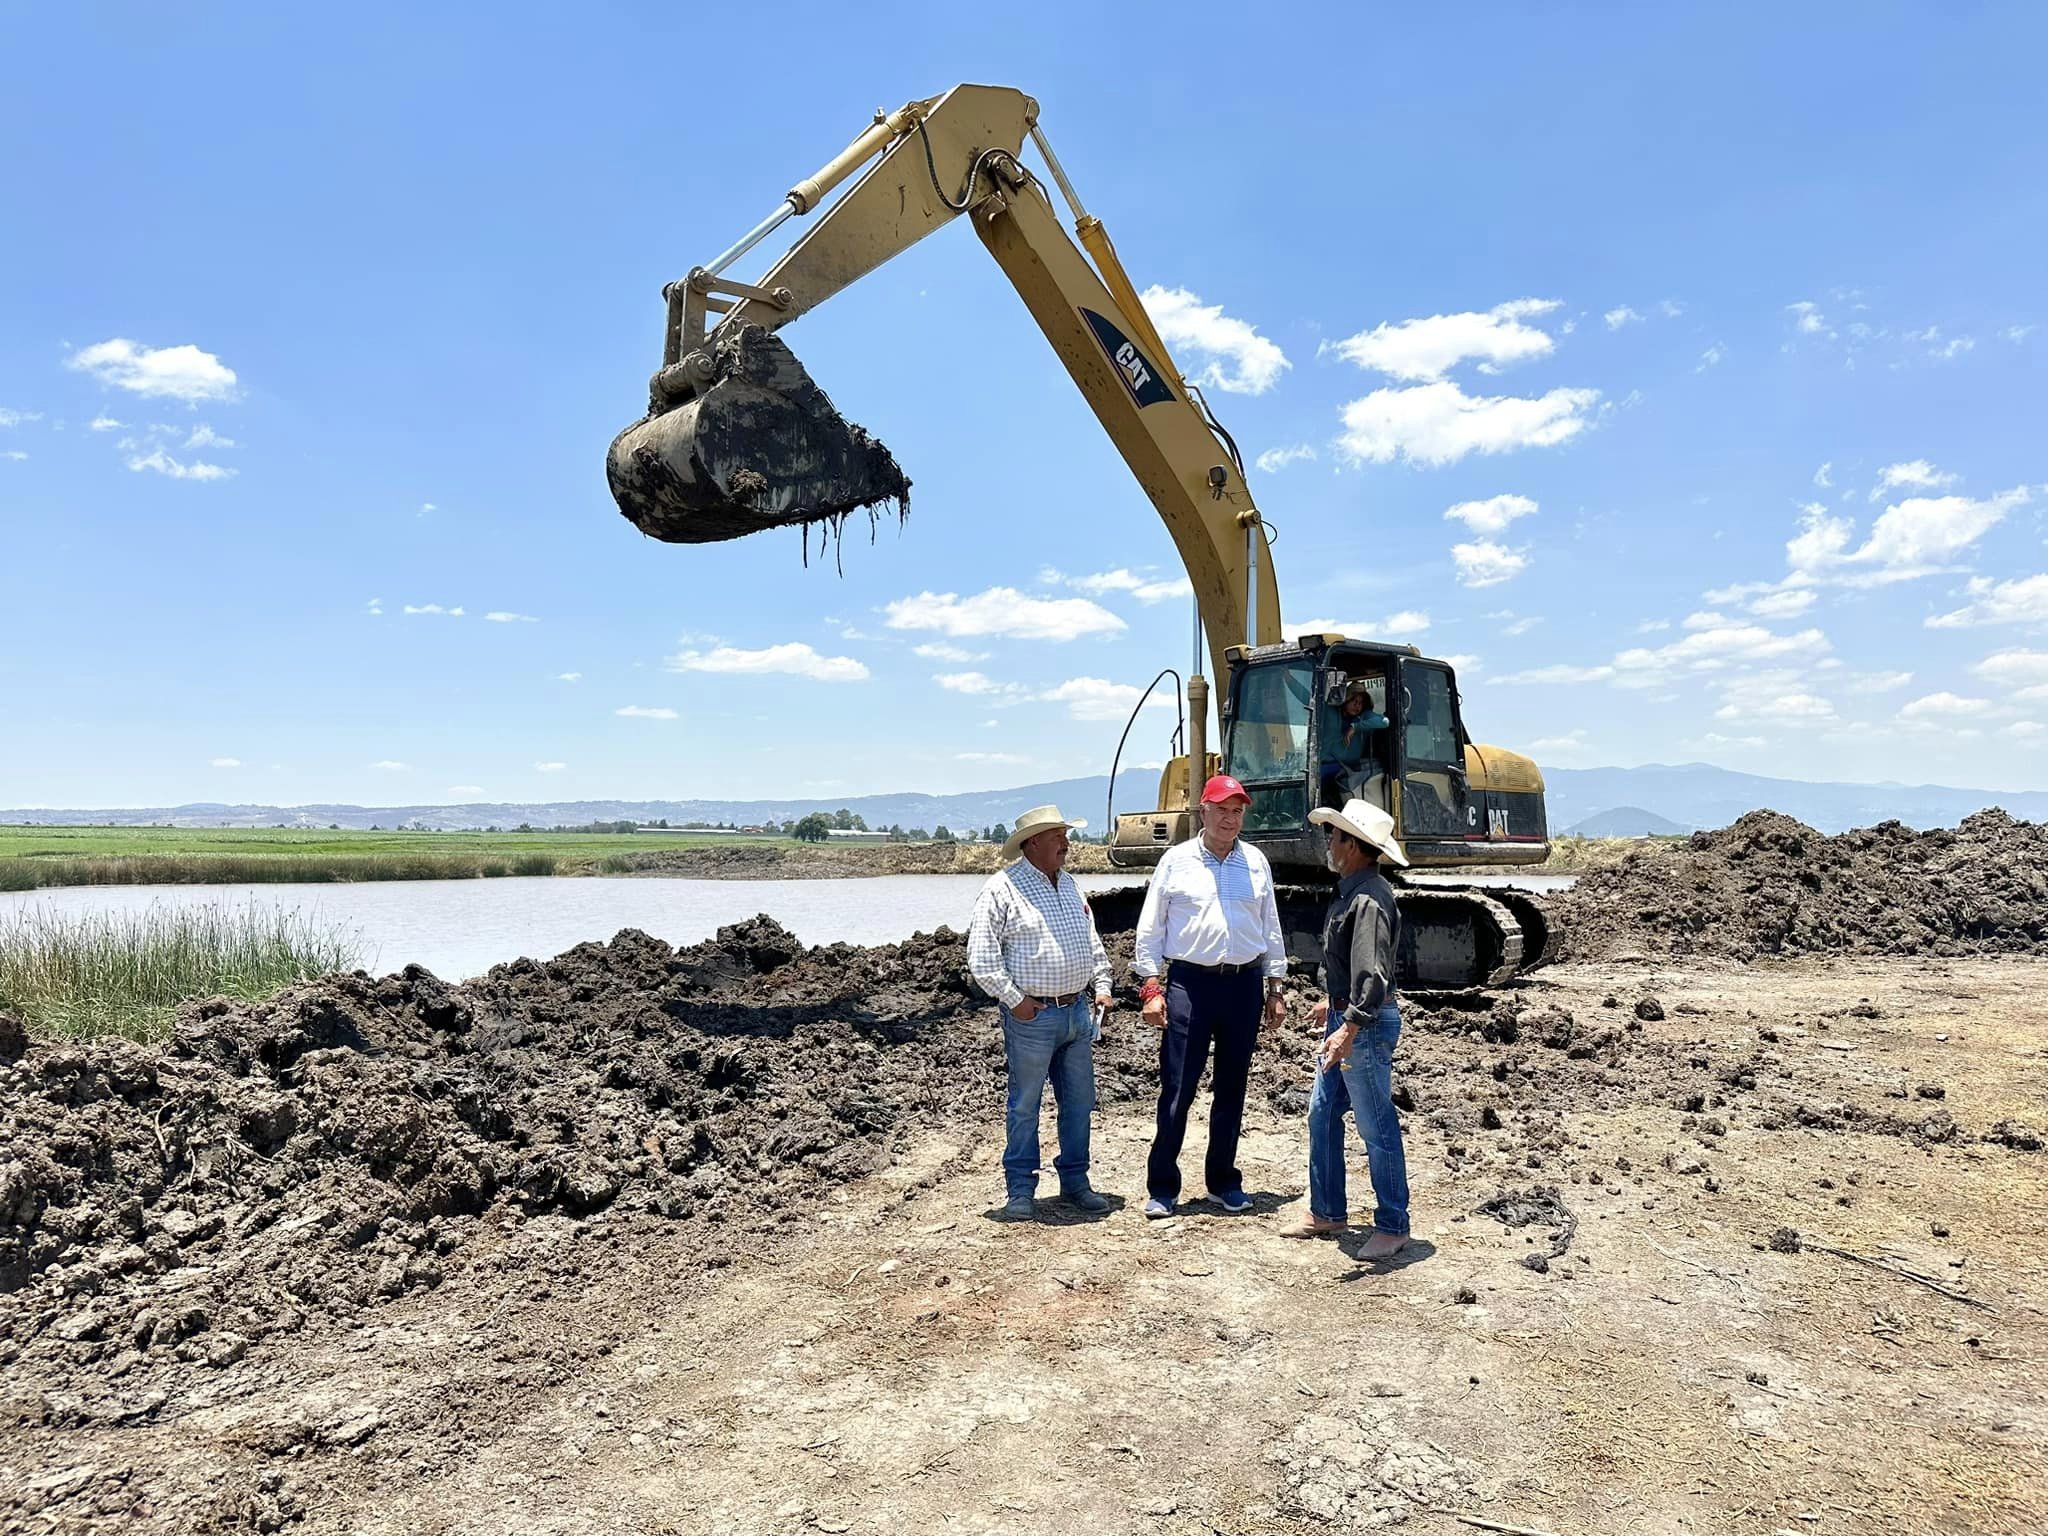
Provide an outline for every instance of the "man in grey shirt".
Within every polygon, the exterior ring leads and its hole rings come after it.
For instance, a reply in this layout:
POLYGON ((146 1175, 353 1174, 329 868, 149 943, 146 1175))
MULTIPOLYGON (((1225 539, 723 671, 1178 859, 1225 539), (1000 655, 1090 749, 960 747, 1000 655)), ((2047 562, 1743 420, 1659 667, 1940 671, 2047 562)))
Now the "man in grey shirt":
POLYGON ((1410 1230, 1405 1157, 1392 1091, 1391 1061, 1401 1028, 1394 979, 1401 921, 1394 893, 1379 870, 1380 860, 1407 865, 1388 812, 1355 798, 1341 812, 1325 808, 1312 811, 1310 819, 1326 828, 1330 866, 1341 878, 1323 929, 1327 999, 1316 1003, 1312 1018, 1323 1034, 1309 1106, 1309 1213, 1287 1236, 1312 1237, 1342 1233, 1348 1224, 1344 1118, 1352 1110, 1366 1148, 1375 1201, 1374 1230, 1359 1252, 1368 1261, 1390 1258, 1405 1246, 1410 1230))

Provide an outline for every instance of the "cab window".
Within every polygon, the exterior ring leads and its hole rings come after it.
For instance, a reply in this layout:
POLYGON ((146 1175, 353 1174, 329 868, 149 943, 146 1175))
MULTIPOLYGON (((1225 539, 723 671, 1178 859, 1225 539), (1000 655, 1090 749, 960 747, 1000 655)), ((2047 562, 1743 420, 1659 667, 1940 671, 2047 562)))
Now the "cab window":
POLYGON ((1227 750, 1229 771, 1243 781, 1286 779, 1305 780, 1308 770, 1309 727, 1314 693, 1314 665, 1306 659, 1299 663, 1278 663, 1244 669, 1239 676, 1227 750))
POLYGON ((1402 724, 1405 756, 1411 763, 1457 763, 1463 758, 1457 738, 1453 692, 1449 673, 1438 667, 1409 664, 1402 669, 1407 696, 1402 724))

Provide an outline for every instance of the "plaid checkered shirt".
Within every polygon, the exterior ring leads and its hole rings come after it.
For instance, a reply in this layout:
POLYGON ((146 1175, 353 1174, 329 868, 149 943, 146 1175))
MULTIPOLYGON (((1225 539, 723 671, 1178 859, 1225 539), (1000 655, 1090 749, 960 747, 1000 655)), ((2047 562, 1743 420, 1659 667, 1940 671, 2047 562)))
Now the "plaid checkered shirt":
POLYGON ((1097 995, 1111 990, 1111 968, 1088 906, 1072 876, 1061 870, 1053 880, 1022 858, 988 880, 976 902, 968 937, 968 968, 979 986, 1011 1009, 1027 995, 1040 999, 1080 992, 1091 985, 1097 995))

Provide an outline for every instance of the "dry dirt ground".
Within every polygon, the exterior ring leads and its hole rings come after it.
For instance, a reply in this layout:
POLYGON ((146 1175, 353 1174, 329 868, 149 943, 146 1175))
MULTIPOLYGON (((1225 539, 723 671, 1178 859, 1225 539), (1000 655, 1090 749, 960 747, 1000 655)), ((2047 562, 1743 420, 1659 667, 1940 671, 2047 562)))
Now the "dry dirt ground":
MULTIPOLYGON (((1000 1133, 994 1121, 934 1126, 887 1169, 719 1240, 644 1213, 510 1223, 463 1271, 333 1329, 310 1328, 212 1372, 179 1400, 72 1429, 9 1410, 0 1481, 6 1531, 247 1529, 367 1533, 1159 1532, 1464 1531, 1456 1515, 1567 1536, 2036 1533, 2048 1527, 2048 1154, 1966 1138, 1929 1146, 1899 1133, 1763 1127, 1748 1107, 1674 1106, 1647 1092, 1623 1109, 1564 1111, 1551 1151, 1496 1148, 1429 1115, 1442 1075, 1419 1081, 1408 1141, 1418 1243, 1389 1266, 1361 1267, 1338 1242, 1291 1243, 1275 1234, 1303 1211, 1303 1120, 1255 1094, 1242 1158, 1258 1214, 1233 1218, 1199 1202, 1163 1224, 1139 1217, 1147 1106, 1106 1104, 1096 1126, 1097 1181, 1119 1208, 1089 1221, 1048 1200, 1033 1225, 998 1222, 1000 1133), (1579 1223, 1569 1250, 1539 1274, 1519 1261, 1550 1243, 1549 1227, 1509 1229, 1476 1209, 1501 1188, 1554 1183, 1579 1223), (1982 1306, 1823 1251, 1773 1252, 1777 1229, 1907 1267, 1982 1306)), ((1513 991, 1597 1019, 1607 996, 1662 1001, 1642 1035, 1717 1060, 1750 1060, 1764 1031, 1808 1102, 1951 1111, 1973 1130, 2012 1116, 2038 1125, 2048 1089, 2048 961, 2000 960, 1557 966, 1513 991)), ((1501 1048, 1466 1038, 1477 1082, 1501 1048)), ((1366 1189, 1354 1148, 1353 1208, 1366 1189)))

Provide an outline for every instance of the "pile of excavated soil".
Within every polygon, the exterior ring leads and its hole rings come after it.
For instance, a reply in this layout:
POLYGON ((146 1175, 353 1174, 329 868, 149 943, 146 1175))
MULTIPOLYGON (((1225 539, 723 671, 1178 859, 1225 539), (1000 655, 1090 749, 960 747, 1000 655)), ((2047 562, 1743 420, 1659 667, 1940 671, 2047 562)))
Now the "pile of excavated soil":
POLYGON ((1915 831, 1895 821, 1830 837, 1775 811, 1754 811, 1723 830, 1695 834, 1685 845, 1645 847, 1616 866, 1588 872, 1554 904, 1553 931, 1559 934, 1563 958, 1604 959, 1630 949, 1737 959, 1830 952, 1906 955, 2037 953, 2048 949, 2048 825, 2022 822, 1995 808, 1974 814, 1952 830, 1915 831))
MULTIPOLYGON (((762 916, 680 951, 633 929, 542 963, 521 959, 458 988, 413 967, 394 976, 334 975, 253 1004, 213 1000, 186 1006, 169 1045, 34 1043, 0 1071, 0 1295, 0 1359, 39 1401, 39 1422, 83 1423, 149 1409, 178 1374, 229 1365, 273 1335, 352 1319, 386 1301, 504 1259, 507 1235, 534 1217, 639 1216, 697 1233, 708 1263, 754 1219, 798 1210, 831 1184, 880 1168, 918 1134, 954 1122, 999 1126, 1005 1079, 997 1014, 966 977, 964 938, 948 929, 883 948, 804 947, 762 916), (118 1408, 94 1407, 79 1392, 119 1381, 118 1408)), ((1567 1150, 1566 1114, 1657 1102, 1682 1112, 1706 1146, 1723 1131, 1713 1111, 1748 1098, 1761 1125, 1856 1129, 1946 1142, 1966 1135, 1942 1108, 1917 1118, 1806 1100, 1787 1062, 1764 1045, 1742 1059, 1644 1035, 1642 1019, 1615 999, 1593 1019, 1513 995, 1407 1009, 1398 1102, 1445 1133, 1450 1161, 1501 1156, 1534 1170, 1567 1150)), ((1124 1003, 1097 1051, 1098 1097, 1142 1112, 1157 1090, 1156 1038, 1124 1003)), ((1308 983, 1297 978, 1291 1032, 1256 1055, 1252 1090, 1286 1112, 1306 1107, 1308 983)), ((1109 941, 1121 979, 1128 981, 1130 935, 1109 941)), ((1130 1186, 1135 1170, 1101 1169, 1105 1189, 1130 1186)))

